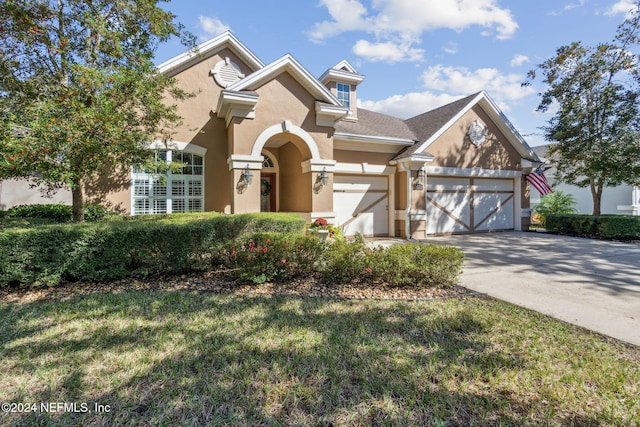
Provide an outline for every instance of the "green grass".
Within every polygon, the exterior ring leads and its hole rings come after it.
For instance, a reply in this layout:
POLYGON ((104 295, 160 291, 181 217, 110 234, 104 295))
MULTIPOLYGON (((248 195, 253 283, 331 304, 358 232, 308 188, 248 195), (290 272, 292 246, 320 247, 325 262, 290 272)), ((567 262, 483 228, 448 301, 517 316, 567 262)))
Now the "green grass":
POLYGON ((637 425, 640 421, 640 351, 508 304, 487 299, 469 298, 427 302, 345 301, 319 298, 247 297, 191 292, 152 291, 86 295, 48 301, 0 303, 0 402, 32 403, 59 402, 109 405, 110 412, 0 413, 0 425, 363 425, 637 425))

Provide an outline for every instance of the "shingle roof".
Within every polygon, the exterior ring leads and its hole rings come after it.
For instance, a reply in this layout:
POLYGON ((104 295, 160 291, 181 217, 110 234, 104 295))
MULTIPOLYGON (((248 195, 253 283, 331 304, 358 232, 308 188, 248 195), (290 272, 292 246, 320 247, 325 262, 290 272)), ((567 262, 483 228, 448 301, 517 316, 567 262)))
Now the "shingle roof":
POLYGON ((532 147, 532 149, 536 154, 539 158, 547 158, 547 154, 548 146, 550 145, 540 145, 542 146, 538 146, 532 147))
POLYGON ((556 167, 552 164, 549 156, 548 151, 550 144, 546 144, 548 145, 544 145, 532 147, 532 149, 541 160, 546 160, 543 167, 545 174, 550 175, 554 175, 556 171, 556 167))
POLYGON ((358 121, 352 121, 342 120, 336 123, 335 130, 339 133, 343 133, 361 135, 376 136, 405 139, 417 141, 418 139, 408 125, 406 121, 395 117, 375 112, 360 108, 358 108, 358 121))

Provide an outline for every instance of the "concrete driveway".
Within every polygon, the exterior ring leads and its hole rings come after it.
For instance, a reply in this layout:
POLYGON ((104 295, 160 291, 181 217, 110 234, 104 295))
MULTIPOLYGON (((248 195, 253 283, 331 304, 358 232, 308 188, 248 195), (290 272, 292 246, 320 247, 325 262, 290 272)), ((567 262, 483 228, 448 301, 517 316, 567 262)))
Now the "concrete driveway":
POLYGON ((543 313, 564 321, 640 346, 640 244, 631 244, 576 238, 529 232, 506 232, 499 233, 437 237, 428 238, 427 242, 448 244, 460 247, 466 256, 461 283, 464 287, 543 313))

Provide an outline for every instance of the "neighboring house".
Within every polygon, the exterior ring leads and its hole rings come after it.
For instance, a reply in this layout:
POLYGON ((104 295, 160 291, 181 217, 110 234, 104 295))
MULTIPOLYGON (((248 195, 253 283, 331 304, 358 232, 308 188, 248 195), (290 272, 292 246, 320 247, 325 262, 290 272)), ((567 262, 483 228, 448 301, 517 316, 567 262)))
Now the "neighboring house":
MULTIPOLYGON (((635 187, 627 184, 623 184, 615 187, 605 187, 602 194, 601 209, 601 214, 640 215, 640 187, 635 187)), ((545 174, 554 191, 561 190, 566 193, 574 196, 577 202, 578 213, 589 214, 593 213, 593 200, 589 186, 583 188, 564 183, 554 185, 555 173, 555 167, 546 165, 545 174)), ((547 154, 548 145, 533 147, 533 150, 543 162, 549 162, 547 154)), ((532 208, 540 203, 540 195, 536 190, 532 188, 531 193, 531 202, 532 208)))
POLYGON ((298 212, 309 221, 321 217, 341 226, 347 236, 355 234, 423 238, 431 234, 526 229, 529 223, 528 186, 523 178, 540 160, 484 91, 407 120, 403 120, 357 107, 357 88, 365 78, 344 60, 316 78, 289 54, 266 65, 231 33, 227 32, 199 46, 199 54, 184 53, 158 66, 160 71, 175 78, 181 87, 197 95, 178 104, 178 112, 184 119, 184 125, 178 128, 168 149, 160 141, 150 145, 164 159, 184 162, 183 170, 164 179, 137 169, 126 179, 105 180, 93 186, 110 205, 135 215, 192 211, 217 211, 229 213, 268 211, 298 212))
POLYGON ((61 189, 54 193, 49 194, 45 192, 41 191, 41 187, 36 187, 34 181, 23 179, 7 179, 5 180, 0 180, 0 210, 7 210, 15 206, 27 204, 62 204, 71 205, 71 191, 67 189, 61 189))

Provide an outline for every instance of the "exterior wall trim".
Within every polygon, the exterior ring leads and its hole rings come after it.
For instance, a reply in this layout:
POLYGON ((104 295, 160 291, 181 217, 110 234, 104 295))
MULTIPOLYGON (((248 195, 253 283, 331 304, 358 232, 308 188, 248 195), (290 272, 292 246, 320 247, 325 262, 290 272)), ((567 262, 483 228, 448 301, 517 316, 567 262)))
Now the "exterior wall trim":
POLYGON ((315 172, 322 172, 324 169, 327 173, 331 173, 335 172, 336 160, 313 159, 309 159, 301 163, 302 173, 315 172))
POLYGON ((195 48, 174 57, 157 66, 158 72, 173 76, 185 69, 193 62, 200 61, 204 58, 210 57, 223 48, 224 45, 228 43, 234 52, 240 56, 252 69, 257 70, 265 66, 263 62, 241 42, 228 30, 218 36, 199 45, 195 48))
POLYGON ((449 167, 427 166, 424 168, 427 175, 440 175, 449 176, 472 177, 503 178, 516 178, 522 176, 522 172, 518 170, 496 170, 477 168, 459 168, 449 167))
POLYGON ((257 138, 252 147, 251 156, 258 157, 259 155, 262 160, 261 153, 269 139, 274 136, 283 133, 289 133, 300 137, 308 147, 311 153, 311 158, 319 160, 321 157, 317 145, 312 137, 305 130, 298 126, 294 125, 289 121, 285 120, 280 124, 276 124, 264 130, 257 138))
POLYGON ((247 167, 252 170, 261 170, 264 159, 263 155, 253 156, 255 155, 241 155, 233 154, 226 160, 229 166, 229 170, 239 169, 243 169, 247 167))
POLYGON ((383 165, 373 165, 366 163, 342 163, 338 162, 335 165, 334 173, 359 174, 387 175, 395 174, 397 169, 393 166, 383 165))
POLYGON ((162 149, 183 151, 198 155, 204 157, 207 152, 207 148, 193 144, 180 141, 176 141, 170 140, 166 142, 158 140, 155 140, 147 145, 147 148, 151 150, 162 150, 162 149))

